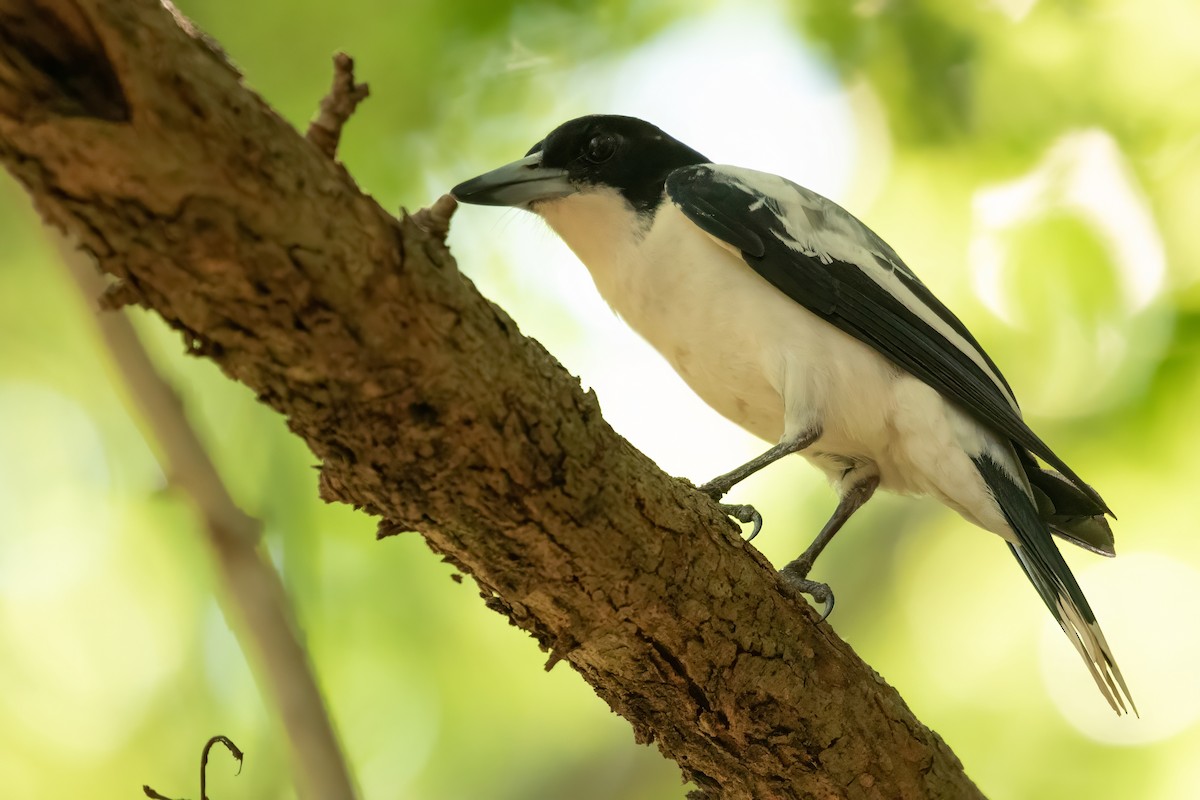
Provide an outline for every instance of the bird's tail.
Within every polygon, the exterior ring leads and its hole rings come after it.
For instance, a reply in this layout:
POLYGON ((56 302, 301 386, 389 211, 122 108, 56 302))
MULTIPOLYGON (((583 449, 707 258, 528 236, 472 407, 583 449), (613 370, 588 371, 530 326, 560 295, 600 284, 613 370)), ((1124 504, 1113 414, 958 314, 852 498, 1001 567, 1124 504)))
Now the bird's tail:
POLYGON ((1028 481, 1041 518, 1047 522, 1052 532, 1065 540, 1098 554, 1110 557, 1115 555, 1113 534, 1106 518, 1106 507, 1092 499, 1095 492, 1088 486, 1086 491, 1057 471, 1042 468, 1028 451, 1021 447, 1015 447, 1019 462, 1028 481))
POLYGON ((1092 611, 1078 584, 1051 537, 1049 526, 1041 517, 1028 488, 1024 486, 987 452, 972 459, 1016 537, 1009 547, 1029 579, 1066 635, 1083 659, 1102 694, 1118 714, 1137 711, 1124 679, 1092 611))

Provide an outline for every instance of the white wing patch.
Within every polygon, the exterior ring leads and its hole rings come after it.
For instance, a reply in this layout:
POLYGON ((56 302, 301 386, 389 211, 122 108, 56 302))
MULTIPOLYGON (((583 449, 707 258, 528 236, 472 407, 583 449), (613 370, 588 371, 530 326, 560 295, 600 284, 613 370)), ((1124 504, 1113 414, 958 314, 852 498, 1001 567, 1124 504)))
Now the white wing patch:
POLYGON ((895 298, 946 341, 974 362, 996 386, 1018 416, 1020 411, 1015 398, 981 353, 906 286, 896 274, 898 270, 915 281, 920 281, 885 243, 845 209, 824 197, 779 176, 728 165, 710 165, 714 178, 758 197, 749 207, 752 212, 772 204, 785 229, 785 235, 775 234, 785 246, 828 265, 838 261, 856 266, 887 293, 895 298))

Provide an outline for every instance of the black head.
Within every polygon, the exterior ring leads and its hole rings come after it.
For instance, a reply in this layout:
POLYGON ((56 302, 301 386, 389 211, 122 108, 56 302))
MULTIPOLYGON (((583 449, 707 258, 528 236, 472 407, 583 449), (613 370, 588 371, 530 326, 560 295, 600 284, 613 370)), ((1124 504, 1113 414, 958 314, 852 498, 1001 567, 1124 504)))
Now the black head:
POLYGON ((708 162, 707 158, 647 122, 631 117, 608 115, 594 115, 575 119, 561 125, 531 149, 525 158, 463 183, 453 189, 452 194, 462 202, 492 205, 508 205, 528 207, 540 201, 562 197, 596 188, 614 188, 640 213, 652 212, 662 198, 666 178, 674 170, 684 166, 708 162))
POLYGON ((541 151, 543 167, 565 169, 571 184, 581 187, 608 187, 618 190, 638 211, 646 211, 656 206, 662 196, 667 175, 683 166, 709 162, 706 157, 670 136, 654 125, 633 117, 606 115, 594 115, 575 119, 561 125, 530 150, 530 155, 541 151))

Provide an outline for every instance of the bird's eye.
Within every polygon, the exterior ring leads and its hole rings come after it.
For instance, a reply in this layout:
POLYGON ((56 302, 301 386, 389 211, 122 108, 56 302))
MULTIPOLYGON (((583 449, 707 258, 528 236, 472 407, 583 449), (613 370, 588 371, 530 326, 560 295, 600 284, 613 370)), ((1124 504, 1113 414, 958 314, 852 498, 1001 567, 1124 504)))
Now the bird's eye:
POLYGON ((609 134, 598 134, 591 139, 584 148, 583 157, 592 164, 600 164, 606 161, 614 155, 617 147, 617 142, 615 137, 609 134))

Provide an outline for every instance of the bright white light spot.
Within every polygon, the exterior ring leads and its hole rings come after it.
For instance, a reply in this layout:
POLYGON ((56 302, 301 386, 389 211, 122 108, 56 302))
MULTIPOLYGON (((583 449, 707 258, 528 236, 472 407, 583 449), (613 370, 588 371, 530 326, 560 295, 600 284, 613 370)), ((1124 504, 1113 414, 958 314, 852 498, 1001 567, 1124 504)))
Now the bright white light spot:
POLYGON ((1037 4, 1038 0, 992 0, 993 4, 1013 22, 1018 22, 1025 18, 1033 8, 1037 4))
POLYGON ((1060 138, 1031 172, 1021 178, 976 192, 974 200, 974 229, 969 252, 974 288, 987 307, 1010 324, 1018 324, 1020 315, 1003 289, 1003 272, 1007 264, 1007 233, 1055 211, 1069 211, 1091 225, 1110 250, 1122 289, 1126 312, 1131 315, 1143 310, 1162 291, 1166 273, 1164 245, 1148 203, 1115 140, 1105 131, 1093 129, 1069 133, 1060 138))
POLYGON ((0 519, 0 681, 0 717, 7 720, 17 736, 53 748, 65 763, 104 762, 138 728, 160 684, 178 670, 183 651, 183 632, 173 611, 178 599, 150 570, 158 564, 155 547, 137 539, 138 521, 126 519, 115 525, 108 457, 100 433, 83 408, 69 398, 43 386, 0 383, 0 519), (113 569, 118 564, 129 566, 127 571, 113 569))
POLYGON ((43 386, 12 382, 0 384, 0 505, 0 598, 50 596, 66 589, 94 569, 108 548, 111 511, 109 466, 99 432, 83 409, 69 398, 43 386))
POLYGON ((1195 724, 1200 715, 1200 694, 1197 690, 1197 666, 1200 662, 1200 628, 1191 616, 1200 605, 1200 571, 1168 555, 1139 553, 1099 562, 1077 574, 1126 679, 1141 716, 1117 717, 1103 700, 1085 668, 1057 625, 1048 620, 1043 633, 1041 647, 1042 674, 1048 691, 1063 716, 1084 735, 1109 744, 1137 745, 1171 738, 1195 724))
POLYGON ((37 746, 43 742, 63 757, 65 762, 102 762, 122 747, 141 723, 161 685, 179 670, 184 648, 185 630, 163 607, 174 605, 174 597, 166 600, 148 594, 136 576, 115 571, 104 564, 92 564, 93 572, 71 590, 57 596, 19 597, 12 603, 0 603, 0 653, 4 654, 0 672, 6 689, 0 696, 0 715, 37 746))
POLYGON ((792 32, 792 24, 775 9, 743 5, 725 7, 704 18, 692 20, 673 27, 626 58, 612 77, 608 103, 613 111, 647 119, 719 163, 732 164, 778 174, 837 200, 844 196, 852 178, 859 143, 854 114, 847 93, 832 70, 803 45, 792 32))

